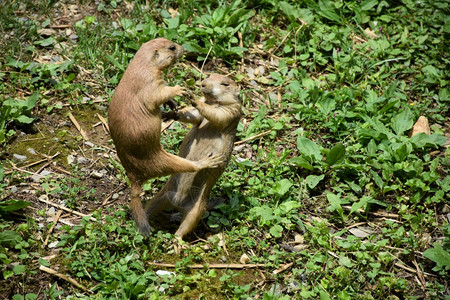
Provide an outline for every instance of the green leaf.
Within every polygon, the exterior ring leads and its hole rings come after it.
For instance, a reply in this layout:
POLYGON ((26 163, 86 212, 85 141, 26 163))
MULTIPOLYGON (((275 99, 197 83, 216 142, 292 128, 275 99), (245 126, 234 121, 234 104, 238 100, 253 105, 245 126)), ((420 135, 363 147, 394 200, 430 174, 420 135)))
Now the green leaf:
POLYGON ((365 0, 361 2, 360 6, 361 10, 366 11, 370 10, 371 9, 376 5, 378 4, 378 0, 365 0))
POLYGON ((16 232, 11 230, 6 230, 0 233, 0 246, 1 244, 8 245, 13 247, 16 245, 21 241, 22 241, 22 237, 16 232))
POLYGON ((346 150, 342 143, 339 143, 334 146, 333 147, 326 156, 326 158, 325 162, 330 166, 335 165, 335 164, 340 162, 344 159, 346 150))
MULTIPOLYGON (((3 272, 3 278, 6 280, 11 277, 14 276, 14 272, 11 270, 7 270, 3 272)), ((13 299, 15 299, 15 296, 17 295, 13 296, 13 299)))
POLYGON ((276 182, 274 187, 273 190, 280 196, 284 195, 291 187, 294 184, 288 179, 283 179, 281 180, 276 182))
POLYGON ((317 161, 321 161, 322 157, 319 147, 314 142, 307 138, 303 136, 299 136, 297 140, 297 147, 300 153, 301 153, 308 158, 312 158, 317 161))
POLYGON ((423 148, 430 147, 443 146, 447 140, 446 137, 438 134, 434 134, 428 135, 425 133, 421 132, 411 137, 411 141, 416 148, 423 148))
POLYGON ((314 189, 317 185, 325 176, 326 175, 310 175, 305 178, 307 184, 310 189, 314 189))
POLYGON ((19 275, 25 273, 26 269, 26 266, 24 265, 16 265, 13 269, 14 274, 19 275))
POLYGON ((297 201, 287 201, 280 204, 280 209, 282 209, 284 213, 287 213, 293 209, 299 208, 300 207, 300 203, 297 201))
POLYGON ((375 171, 371 170, 370 171, 370 172, 374 181, 379 188, 382 189, 383 189, 383 187, 384 183, 382 179, 375 171))
POLYGON ((407 130, 411 129, 414 123, 411 114, 409 110, 403 110, 403 111, 396 115, 391 121, 391 126, 394 131, 397 135, 400 135, 407 130))
POLYGON ((318 13, 322 16, 332 21, 339 23, 343 22, 342 21, 341 17, 335 11, 333 3, 329 0, 319 0, 318 7, 317 5, 318 11, 318 13))
POLYGON ((425 257, 431 260, 436 263, 436 266, 437 270, 444 269, 450 269, 450 253, 442 248, 443 247, 439 243, 435 243, 431 249, 427 249, 423 254, 425 257))
POLYGON ((34 120, 35 119, 24 115, 19 115, 21 116, 18 116, 15 120, 19 122, 19 123, 26 124, 31 124, 34 120))
POLYGON ((282 235, 283 227, 277 224, 277 225, 272 226, 269 231, 271 235, 277 238, 281 237, 282 235))
POLYGON ((328 208, 326 209, 328 210, 332 212, 333 211, 337 211, 341 217, 342 215, 343 217, 343 210, 341 206, 341 201, 340 197, 332 193, 327 191, 326 193, 327 199, 331 206, 328 208))
POLYGON ((118 62, 114 57, 108 54, 106 54, 106 57, 108 61, 109 61, 116 67, 122 71, 125 71, 125 67, 118 62))
POLYGON ((11 199, 12 200, 1 201, 0 204, 0 213, 3 212, 9 212, 19 210, 28 206, 32 203, 31 202, 19 200, 15 200, 11 199))
POLYGON ((303 158, 301 157, 294 157, 290 159, 289 158, 289 162, 295 165, 303 168, 309 170, 313 170, 314 168, 310 163, 303 158))
POLYGON ((350 214, 351 214, 356 211, 366 206, 370 199, 371 201, 372 197, 364 196, 357 202, 354 202, 351 207, 350 214))
POLYGON ((131 28, 133 24, 133 23, 130 19, 126 18, 122 18, 120 22, 122 26, 122 27, 125 31, 131 28))

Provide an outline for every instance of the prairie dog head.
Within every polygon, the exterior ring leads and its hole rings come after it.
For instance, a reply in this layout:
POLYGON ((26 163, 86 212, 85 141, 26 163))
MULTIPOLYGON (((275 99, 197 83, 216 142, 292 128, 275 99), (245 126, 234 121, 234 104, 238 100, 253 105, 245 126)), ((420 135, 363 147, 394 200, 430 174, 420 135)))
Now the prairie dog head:
POLYGON ((135 55, 135 59, 142 65, 151 67, 155 67, 161 70, 165 69, 172 65, 183 55, 184 49, 178 44, 164 38, 157 38, 144 43, 135 55))
POLYGON ((235 82, 229 78, 223 75, 215 74, 211 74, 208 78, 204 79, 201 84, 201 90, 203 93, 207 104, 208 103, 216 103, 220 104, 235 103, 239 100, 239 88, 235 82))

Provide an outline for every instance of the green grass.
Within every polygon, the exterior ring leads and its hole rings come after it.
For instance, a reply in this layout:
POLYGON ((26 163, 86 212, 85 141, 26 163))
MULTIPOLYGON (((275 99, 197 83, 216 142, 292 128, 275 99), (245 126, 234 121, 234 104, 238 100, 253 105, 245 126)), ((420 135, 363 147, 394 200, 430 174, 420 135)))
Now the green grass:
MULTIPOLYGON (((444 299, 449 293, 450 246, 449 203, 450 184, 448 139, 450 134, 448 55, 450 32, 450 9, 447 1, 263 1, 205 1, 158 1, 146 6, 145 2, 104 1, 80 3, 20 1, 6 3, 0 13, 0 248, 2 297, 15 299, 72 298, 167 299, 171 298, 296 299, 444 299), (147 239, 140 236, 128 213, 126 178, 98 116, 107 117, 107 104, 124 71, 140 44, 160 35, 173 40, 189 50, 184 59, 167 73, 169 83, 184 85, 197 93, 202 70, 228 74, 241 85, 245 116, 238 128, 237 141, 247 141, 235 147, 232 160, 211 194, 226 201, 204 215, 203 221, 189 238, 190 246, 179 257, 173 253, 172 239, 178 223, 168 222, 168 215, 158 216, 151 223, 155 230, 147 239), (91 216, 83 217, 63 212, 57 227, 51 229, 54 217, 41 199, 52 201, 91 216), (250 256, 250 263, 266 265, 257 269, 218 269, 211 264, 238 263, 243 254, 250 256), (431 126, 431 135, 408 136, 418 116, 425 116, 431 126), (90 292, 38 269, 41 265, 52 268, 84 285, 90 292), (86 143, 67 116, 70 111, 90 137, 86 143), (32 174, 50 169, 51 173, 36 183, 32 174), (159 276, 157 270, 172 270, 177 276, 159 276), (92 171, 104 171, 104 178, 92 178, 92 171), (19 162, 12 154, 27 155, 27 161, 19 162), (155 262, 174 264, 174 268, 155 266, 155 262), (53 29, 51 35, 43 35, 41 29, 53 29), (192 269, 193 264, 204 264, 204 268, 192 269), (76 159, 70 164, 66 158, 70 155, 76 159), (30 155, 30 146, 39 153, 30 155), (88 162, 77 161, 84 156, 88 162)), ((163 147, 174 153, 187 130, 185 126, 176 125, 162 134, 163 147)), ((159 190, 167 178, 157 178, 145 185, 146 200, 159 190)))

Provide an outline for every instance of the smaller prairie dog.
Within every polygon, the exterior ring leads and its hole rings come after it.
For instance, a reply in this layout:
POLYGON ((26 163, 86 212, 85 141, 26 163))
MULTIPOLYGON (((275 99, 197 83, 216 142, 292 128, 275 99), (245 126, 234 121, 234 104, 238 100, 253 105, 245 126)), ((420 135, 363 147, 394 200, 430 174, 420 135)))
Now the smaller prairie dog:
POLYGON ((148 179, 180 172, 196 172, 205 168, 213 168, 223 163, 223 158, 218 156, 210 157, 209 153, 204 155, 197 161, 190 161, 168 153, 163 149, 160 143, 161 131, 161 115, 160 106, 166 103, 176 96, 180 96, 185 93, 185 89, 179 86, 170 87, 164 83, 164 70, 174 64, 183 55, 183 48, 179 45, 164 38, 157 38, 142 45, 125 71, 123 76, 115 91, 109 107, 109 129, 117 151, 118 156, 125 169, 130 182, 131 192, 131 212, 141 232, 146 235, 150 232, 150 226, 140 199, 141 187, 148 179))
POLYGON ((227 162, 215 168, 206 169, 193 173, 185 173, 172 175, 161 191, 146 204, 145 211, 149 217, 165 209, 174 208, 182 212, 183 216, 182 222, 175 234, 180 240, 195 228, 206 210, 209 196, 212 188, 225 169, 231 155, 238 124, 242 115, 241 102, 239 96, 239 89, 235 82, 223 75, 213 74, 201 83, 204 97, 193 102, 194 108, 187 108, 176 113, 174 118, 194 125, 182 142, 179 152, 179 156, 192 160, 198 160, 210 154, 217 155, 223 155, 227 162))

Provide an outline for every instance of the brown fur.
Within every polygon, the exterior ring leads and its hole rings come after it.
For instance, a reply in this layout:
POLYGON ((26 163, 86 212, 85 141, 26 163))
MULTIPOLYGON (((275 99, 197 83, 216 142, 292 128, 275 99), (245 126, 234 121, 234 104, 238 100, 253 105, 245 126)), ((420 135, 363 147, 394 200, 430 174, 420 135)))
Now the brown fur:
POLYGON ((164 70, 175 63, 183 55, 183 47, 164 38, 158 38, 143 44, 127 68, 113 96, 109 109, 109 127, 119 158, 125 169, 130 182, 131 190, 131 208, 132 214, 142 234, 149 234, 150 228, 140 198, 141 187, 148 179, 180 172, 195 172, 205 168, 215 167, 224 161, 221 157, 205 155, 197 161, 190 161, 168 153, 163 149, 160 143, 161 129, 161 117, 160 106, 173 98, 185 94, 185 89, 179 86, 170 87, 164 83, 164 70))
POLYGON ((181 239, 196 227, 206 209, 211 189, 225 169, 232 152, 237 126, 242 114, 238 88, 235 82, 222 75, 214 74, 202 82, 202 90, 205 97, 193 103, 196 108, 189 108, 176 113, 180 121, 195 124, 184 139, 180 147, 179 156, 192 160, 197 160, 211 153, 215 155, 223 155, 226 159, 226 163, 213 169, 207 169, 194 173, 185 173, 172 175, 162 190, 146 204, 145 210, 149 217, 164 209, 175 208, 183 213, 183 220, 175 234, 181 239))

